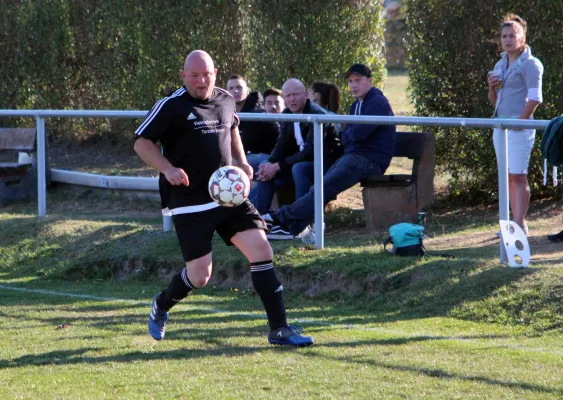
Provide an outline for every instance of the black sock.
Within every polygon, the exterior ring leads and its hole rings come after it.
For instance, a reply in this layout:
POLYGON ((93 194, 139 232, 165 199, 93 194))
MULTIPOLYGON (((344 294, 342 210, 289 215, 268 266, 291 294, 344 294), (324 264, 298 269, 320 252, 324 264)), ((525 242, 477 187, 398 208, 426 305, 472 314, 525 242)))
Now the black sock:
POLYGON ((188 278, 186 268, 183 269, 174 275, 167 289, 163 290, 157 298, 157 303, 158 307, 166 311, 168 310, 190 294, 194 288, 188 278))
POLYGON ((283 287, 277 278, 274 270, 272 260, 251 263, 251 275, 254 288, 261 298, 266 312, 271 331, 287 325, 286 314, 283 298, 283 287))

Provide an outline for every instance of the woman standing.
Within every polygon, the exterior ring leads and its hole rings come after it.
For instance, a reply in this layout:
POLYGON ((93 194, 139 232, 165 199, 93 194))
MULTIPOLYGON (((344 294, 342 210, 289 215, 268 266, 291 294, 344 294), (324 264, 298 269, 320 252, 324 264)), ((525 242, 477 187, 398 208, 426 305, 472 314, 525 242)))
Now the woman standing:
MULTIPOLYGON (((542 101, 542 82, 543 66, 539 60, 532 56, 531 49, 526 43, 526 22, 515 14, 509 14, 504 17, 501 26, 501 44, 503 51, 500 59, 488 76, 488 98, 495 109, 493 117, 500 118, 531 119, 536 108, 542 101)), ((525 221, 530 199, 530 190, 527 178, 528 166, 535 138, 535 130, 529 129, 508 129, 508 162, 510 205, 513 219, 528 235, 528 229, 525 221)), ((502 147, 501 137, 502 133, 500 129, 494 129, 493 140, 498 162, 498 154, 502 147)))

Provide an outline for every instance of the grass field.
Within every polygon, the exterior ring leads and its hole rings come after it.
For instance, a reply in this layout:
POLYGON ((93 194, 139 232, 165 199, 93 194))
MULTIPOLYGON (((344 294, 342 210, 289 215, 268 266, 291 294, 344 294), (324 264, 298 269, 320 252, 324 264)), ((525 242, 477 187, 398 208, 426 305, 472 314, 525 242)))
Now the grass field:
MULTIPOLYGON (((36 201, 21 202, 0 209, 0 399, 251 399, 280 398, 317 399, 563 399, 563 244, 548 242, 544 237, 563 228, 562 201, 550 200, 532 203, 529 221, 532 265, 524 269, 512 269, 498 263, 499 242, 494 236, 499 211, 492 207, 451 207, 438 201, 427 211, 426 248, 457 257, 451 260, 431 255, 421 258, 402 258, 383 253, 381 244, 387 232, 374 236, 366 232, 359 186, 341 194, 326 215, 327 233, 325 250, 314 250, 297 241, 274 244, 276 268, 285 288, 289 320, 315 338, 315 346, 299 349, 272 347, 266 343, 267 326, 243 257, 218 239, 214 241, 214 274, 209 285, 173 309, 165 340, 156 343, 148 335, 146 325, 151 299, 183 264, 174 232, 162 232, 159 202, 106 195, 91 190, 67 191, 60 188, 48 191, 47 218, 36 218, 36 201)), ((103 147, 50 148, 51 166, 105 174, 146 176, 155 174, 132 154, 131 149, 101 143, 103 147)), ((406 93, 406 77, 391 74, 384 88, 397 115, 407 115, 411 110, 406 93)), ((403 161, 393 163, 390 171, 397 172, 410 167, 403 161)))
POLYGON ((0 291, 2 298, 0 329, 0 398, 132 398, 264 398, 529 399, 555 399, 563 397, 562 288, 563 246, 546 242, 543 235, 563 225, 559 203, 534 204, 531 219, 533 264, 529 269, 517 270, 498 265, 498 242, 493 238, 495 210, 485 209, 456 210, 438 209, 429 214, 427 248, 456 255, 455 261, 434 257, 403 259, 381 253, 381 238, 366 234, 360 212, 340 207, 327 214, 327 249, 315 252, 297 243, 274 243, 278 270, 286 287, 289 318, 316 339, 316 345, 303 349, 273 348, 266 343, 267 326, 258 301, 250 285, 243 257, 217 240, 214 245, 215 267, 213 283, 173 310, 166 339, 155 343, 145 331, 150 298, 164 286, 167 276, 182 265, 174 233, 162 233, 157 202, 128 200, 120 197, 99 197, 93 192, 49 192, 49 217, 42 219, 34 218, 35 202, 13 204, 0 212, 0 291))
POLYGON ((156 344, 147 334, 145 326, 148 306, 146 292, 152 285, 78 284, 52 283, 48 287, 66 291, 122 296, 130 301, 108 301, 2 290, 3 308, 0 367, 3 398, 73 398, 80 399, 103 398, 206 398, 309 398, 313 399, 346 398, 519 399, 562 398, 561 376, 563 353, 558 335, 545 335, 540 338, 524 336, 522 330, 445 318, 427 318, 378 324, 372 316, 317 302, 301 301, 289 311, 317 341, 313 347, 302 349, 279 348, 266 345, 264 336, 267 330, 262 315, 246 311, 259 309, 257 301, 222 292, 193 297, 174 312, 165 340, 156 344), (55 329, 64 322, 68 328, 55 329))

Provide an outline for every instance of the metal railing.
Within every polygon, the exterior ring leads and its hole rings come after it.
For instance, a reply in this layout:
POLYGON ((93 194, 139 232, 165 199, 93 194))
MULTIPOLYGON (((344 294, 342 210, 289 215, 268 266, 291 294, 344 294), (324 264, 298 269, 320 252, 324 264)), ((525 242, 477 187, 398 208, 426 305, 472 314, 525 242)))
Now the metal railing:
MULTIPOLYGON (((502 140, 504 146, 498 154, 499 198, 499 220, 509 220, 508 162, 507 151, 507 129, 535 129, 544 130, 550 121, 543 120, 494 119, 486 118, 462 118, 416 117, 355 116, 327 115, 242 113, 238 116, 244 121, 310 122, 314 124, 314 157, 315 161, 314 176, 315 198, 315 248, 324 248, 324 235, 323 170, 323 123, 343 123, 412 126, 426 126, 501 129, 503 133, 502 140)), ((46 216, 46 191, 45 118, 113 118, 140 119, 146 117, 147 111, 72 110, 0 110, 0 117, 28 117, 36 119, 37 135, 38 195, 38 217, 46 216)), ((506 264, 507 258, 505 248, 501 243, 500 248, 500 261, 506 264)), ((170 221, 165 218, 164 225, 169 227, 170 221)))

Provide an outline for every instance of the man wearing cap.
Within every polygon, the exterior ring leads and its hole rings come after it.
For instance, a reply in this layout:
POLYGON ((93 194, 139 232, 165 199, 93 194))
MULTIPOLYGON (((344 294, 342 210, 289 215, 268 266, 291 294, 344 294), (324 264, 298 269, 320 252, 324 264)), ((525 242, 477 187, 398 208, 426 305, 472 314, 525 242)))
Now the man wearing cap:
MULTIPOLYGON (((382 175, 390 164, 395 144, 395 125, 379 125, 347 124, 340 136, 344 151, 344 155, 337 160, 324 175, 324 204, 342 192, 358 183, 371 175, 382 175)), ((344 75, 351 93, 357 99, 350 107, 350 115, 362 115, 393 116, 392 110, 387 99, 380 90, 372 86, 371 70, 364 64, 353 64, 344 75)), ((288 206, 283 206, 275 213, 269 213, 262 216, 269 225, 268 239, 292 239, 301 232, 306 226, 314 221, 314 186, 309 192, 288 206)))

